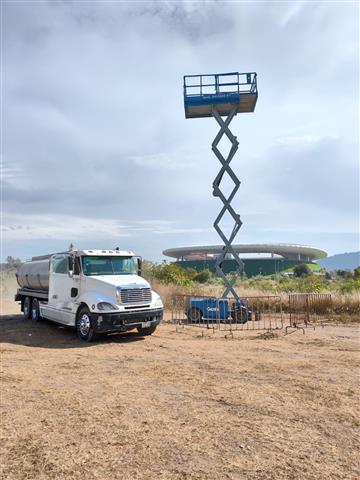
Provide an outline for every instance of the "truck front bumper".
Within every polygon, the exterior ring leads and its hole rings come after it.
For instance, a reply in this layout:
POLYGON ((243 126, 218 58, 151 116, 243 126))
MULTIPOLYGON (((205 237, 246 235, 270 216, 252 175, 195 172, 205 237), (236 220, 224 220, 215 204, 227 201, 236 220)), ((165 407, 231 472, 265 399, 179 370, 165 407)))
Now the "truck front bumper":
POLYGON ((111 313, 93 313, 91 314, 95 330, 100 333, 113 332, 123 332, 141 327, 146 323, 147 327, 158 325, 161 321, 163 317, 163 308, 157 309, 143 310, 111 313))

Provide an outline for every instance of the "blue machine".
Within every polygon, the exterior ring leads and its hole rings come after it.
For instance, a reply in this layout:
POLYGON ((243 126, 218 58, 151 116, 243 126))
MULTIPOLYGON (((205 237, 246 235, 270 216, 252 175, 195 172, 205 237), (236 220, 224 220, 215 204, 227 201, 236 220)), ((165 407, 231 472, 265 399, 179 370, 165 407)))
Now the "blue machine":
POLYGON ((201 323, 204 321, 214 321, 240 323, 245 323, 251 320, 252 314, 251 310, 247 307, 245 302, 240 299, 234 301, 226 298, 204 297, 188 297, 185 306, 185 313, 188 319, 189 323, 201 323))
POLYGON ((239 113, 254 112, 258 96, 257 83, 257 74, 253 72, 243 73, 231 72, 225 73, 184 76, 184 82, 183 89, 185 114, 185 118, 196 118, 213 117, 218 124, 220 129, 211 146, 213 152, 220 162, 221 167, 213 182, 213 195, 219 199, 223 205, 213 224, 216 231, 224 243, 224 247, 221 254, 216 259, 215 268, 216 274, 222 278, 226 288, 221 298, 188 297, 186 302, 185 313, 190 323, 199 323, 203 320, 244 323, 251 319, 251 312, 240 298, 234 288, 235 282, 243 270, 243 263, 232 244, 242 224, 240 216, 231 205, 233 199, 240 185, 240 181, 231 167, 230 163, 238 148, 239 143, 236 136, 231 133, 229 126, 233 118, 239 113), (222 269, 223 261, 230 256, 236 261, 237 269, 230 279, 222 269), (234 223, 231 233, 226 235, 221 226, 225 213, 231 217, 234 223), (233 188, 228 196, 221 188, 221 183, 225 174, 232 182, 233 188), (219 144, 224 134, 230 142, 231 146, 227 154, 221 152, 219 144), (228 299, 229 293, 234 299, 228 299))
POLYGON ((230 166, 230 163, 238 148, 239 142, 229 129, 230 122, 238 113, 253 112, 256 104, 258 95, 257 84, 257 74, 253 72, 244 73, 232 72, 228 73, 197 75, 185 75, 183 88, 185 113, 185 118, 194 118, 213 117, 221 128, 212 143, 212 150, 221 164, 220 170, 213 181, 213 195, 219 199, 223 205, 213 225, 224 244, 223 252, 217 258, 215 265, 216 274, 222 278, 226 288, 222 297, 226 299, 230 293, 236 301, 240 301, 239 297, 233 287, 238 277, 243 272, 243 263, 232 244, 242 224, 240 216, 230 204, 240 186, 240 181, 230 166), (223 262, 229 255, 236 261, 237 269, 232 276, 232 278, 228 278, 222 269, 223 262), (234 222, 232 230, 227 236, 222 228, 224 214, 232 217, 234 222), (230 179, 233 185, 232 191, 227 195, 222 191, 221 186, 224 174, 230 179), (224 135, 232 144, 227 154, 223 154, 219 148, 219 144, 224 135), (222 117, 226 117, 225 121, 222 117))

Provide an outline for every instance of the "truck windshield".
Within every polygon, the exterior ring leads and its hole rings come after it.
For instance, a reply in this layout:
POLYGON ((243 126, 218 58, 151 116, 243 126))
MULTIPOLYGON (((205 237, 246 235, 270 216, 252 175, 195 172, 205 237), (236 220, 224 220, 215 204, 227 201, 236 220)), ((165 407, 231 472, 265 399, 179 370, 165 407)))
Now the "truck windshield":
POLYGON ((136 265, 133 257, 126 257, 104 256, 82 256, 82 266, 83 272, 86 276, 105 275, 118 275, 137 274, 136 265))

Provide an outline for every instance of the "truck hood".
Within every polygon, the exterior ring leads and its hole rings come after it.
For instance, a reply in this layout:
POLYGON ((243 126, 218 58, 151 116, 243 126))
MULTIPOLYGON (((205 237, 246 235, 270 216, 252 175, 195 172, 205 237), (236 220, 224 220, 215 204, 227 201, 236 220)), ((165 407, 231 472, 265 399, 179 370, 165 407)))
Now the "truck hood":
POLYGON ((102 275, 104 276, 98 275, 100 276, 91 276, 86 279, 93 279, 115 287, 138 288, 150 288, 150 284, 143 278, 136 275, 102 275))

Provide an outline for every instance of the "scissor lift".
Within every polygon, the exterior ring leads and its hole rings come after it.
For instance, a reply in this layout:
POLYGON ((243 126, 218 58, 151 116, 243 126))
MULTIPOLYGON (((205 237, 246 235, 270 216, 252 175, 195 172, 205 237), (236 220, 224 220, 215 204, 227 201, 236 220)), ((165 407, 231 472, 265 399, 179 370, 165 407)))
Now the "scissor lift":
POLYGON ((226 288, 223 294, 223 299, 230 294, 238 301, 239 298, 233 287, 237 277, 243 270, 243 263, 233 248, 232 244, 242 224, 240 217, 232 208, 231 203, 240 185, 239 179, 231 168, 230 163, 238 148, 237 138, 230 131, 229 124, 237 113, 245 113, 254 111, 258 96, 257 87, 257 76, 255 72, 245 73, 231 72, 233 73, 194 75, 184 76, 184 96, 185 118, 193 118, 214 117, 221 128, 212 143, 212 150, 222 165, 220 170, 213 182, 213 195, 219 197, 223 204, 222 208, 213 225, 218 234, 225 244, 222 253, 218 258, 215 266, 217 275, 223 278, 226 288), (237 271, 229 281, 222 269, 222 263, 230 253, 238 265, 237 271), (227 238, 220 226, 221 220, 227 211, 234 220, 233 230, 227 238), (234 187, 227 199, 220 188, 221 180, 226 172, 234 182, 234 187), (225 134, 231 143, 231 148, 226 158, 222 155, 217 146, 225 134), (226 117, 225 121, 222 117, 226 117))

